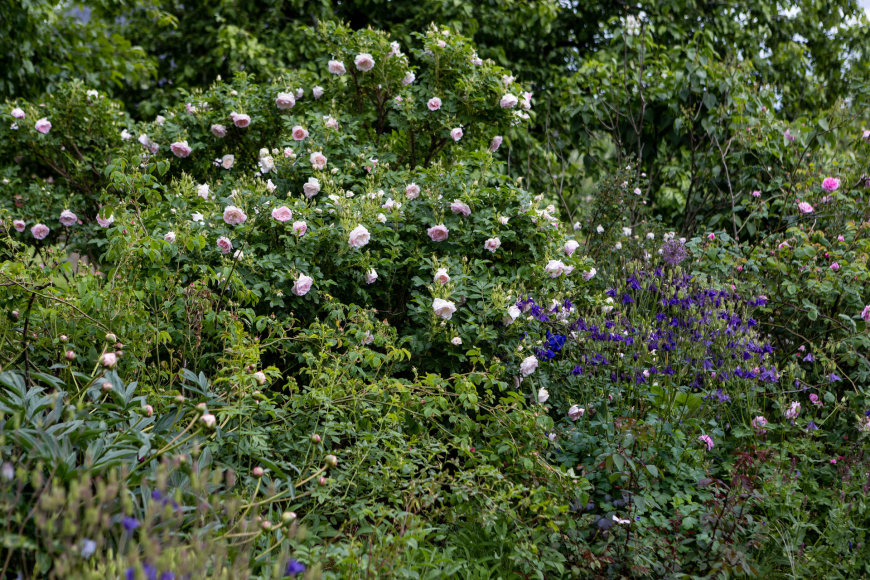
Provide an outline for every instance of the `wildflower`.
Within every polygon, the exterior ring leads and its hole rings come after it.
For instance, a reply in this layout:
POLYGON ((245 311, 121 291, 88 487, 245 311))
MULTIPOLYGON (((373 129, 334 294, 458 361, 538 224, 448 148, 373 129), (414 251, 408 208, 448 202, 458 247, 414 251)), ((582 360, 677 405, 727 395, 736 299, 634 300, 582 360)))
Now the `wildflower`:
POLYGON ((757 416, 751 420, 751 426, 760 434, 766 433, 766 427, 768 423, 767 419, 763 416, 757 416))
POLYGON ((708 451, 712 450, 714 446, 714 442, 710 436, 705 434, 703 434, 698 437, 698 441, 706 445, 708 451))
POLYGON ((486 240, 484 245, 486 249, 493 253, 499 248, 501 244, 500 239, 496 237, 497 238, 490 238, 486 240))
POLYGON ((9 462, 4 462, 0 471, 0 475, 7 481, 12 481, 15 476, 15 469, 13 465, 9 462))
POLYGON ((812 404, 820 407, 824 405, 822 402, 819 398, 817 394, 813 393, 812 392, 809 396, 810 401, 812 404))
POLYGON ((520 369, 522 377, 526 377, 534 372, 538 365, 538 359, 534 356, 531 356, 524 358, 520 365, 520 369))
POLYGON ((439 224, 429 228, 428 227, 427 234, 433 241, 437 242, 441 242, 447 240, 449 235, 449 229, 443 224, 439 224))
POLYGON ((88 539, 83 539, 82 543, 82 547, 80 553, 81 557, 86 560, 88 559, 95 553, 97 545, 95 541, 88 539))
POLYGON ((279 92, 275 100, 276 105, 278 109, 285 110, 292 108, 296 104, 296 100, 295 96, 291 93, 285 92, 279 92))
POLYGON ((63 226, 70 227, 76 224, 78 220, 77 215, 66 209, 61 212, 59 220, 63 226))
POLYGON ((688 252, 683 242, 673 240, 669 240, 662 246, 662 258, 667 265, 674 266, 678 265, 688 257, 688 252))
POLYGON ((612 516, 612 520, 616 523, 622 525, 630 525, 631 521, 628 519, 622 519, 613 514, 612 516))
POLYGON ((756 190, 751 193, 752 197, 753 197, 757 198, 761 196, 761 192, 760 190, 756 190))
POLYGON ((313 284, 313 278, 304 274, 300 273, 297 278, 291 290, 294 295, 299 296, 303 296, 307 294, 310 290, 313 284))
POLYGON ((575 421, 584 416, 585 413, 585 409, 578 406, 578 405, 574 405, 569 408, 568 412, 568 416, 570 420, 575 421))
POLYGON ((365 53, 361 53, 355 57, 354 63, 355 63, 357 69, 363 72, 368 72, 374 67, 375 63, 374 59, 371 54, 365 53))
POLYGON ((822 187, 825 191, 830 193, 835 191, 839 188, 841 183, 839 178, 827 177, 822 181, 822 187))
POLYGON ((842 378, 832 372, 829 376, 828 379, 829 377, 830 382, 837 382, 842 380, 842 378))
POLYGON ((138 528, 140 524, 137 519, 132 517, 126 516, 122 520, 122 525, 125 530, 129 533, 131 533, 138 528))
POLYGON ((446 320, 450 320, 456 311, 455 303, 443 299, 437 298, 433 300, 433 310, 436 315, 446 320))

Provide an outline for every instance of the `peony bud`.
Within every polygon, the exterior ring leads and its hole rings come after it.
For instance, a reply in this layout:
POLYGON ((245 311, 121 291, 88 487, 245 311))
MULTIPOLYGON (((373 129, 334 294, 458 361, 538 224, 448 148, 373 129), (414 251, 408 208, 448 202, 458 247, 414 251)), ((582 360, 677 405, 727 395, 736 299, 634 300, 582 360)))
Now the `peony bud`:
POLYGON ((261 466, 257 466, 253 468, 252 473, 253 476, 258 478, 263 477, 264 473, 264 469, 261 466))

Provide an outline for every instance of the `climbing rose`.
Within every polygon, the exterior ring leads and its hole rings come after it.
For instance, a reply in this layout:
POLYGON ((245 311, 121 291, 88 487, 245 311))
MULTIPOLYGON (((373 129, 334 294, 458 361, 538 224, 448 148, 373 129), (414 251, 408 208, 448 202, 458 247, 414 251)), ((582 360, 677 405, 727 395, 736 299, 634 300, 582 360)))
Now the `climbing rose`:
POLYGON ((840 185, 840 181, 838 178, 826 177, 822 183, 822 187, 825 191, 830 192, 836 191, 840 185))
POLYGON ((367 284, 373 284, 378 279, 378 275, 377 271, 373 268, 366 273, 365 279, 367 284))
POLYGON ((448 238, 449 232, 448 228, 444 224, 440 224, 429 228, 427 231, 428 236, 435 242, 440 242, 445 240, 448 238))
POLYGON ((538 365, 538 359, 534 356, 529 356, 522 361, 520 365, 520 370, 523 377, 527 377, 534 372, 538 365))
POLYGON ((315 99, 315 100, 319 100, 323 94, 324 92, 324 88, 318 85, 312 88, 312 94, 315 99))
POLYGON ((317 178, 311 177, 303 186, 303 190, 306 197, 310 199, 319 193, 321 189, 321 186, 317 178))
POLYGON ((415 199, 419 196, 420 192, 420 187, 416 183, 412 183, 407 185, 405 190, 406 196, 409 200, 415 199))
POLYGON ((310 161, 313 169, 318 170, 323 170, 327 163, 327 157, 320 152, 313 152, 310 157, 310 161))
POLYGON ((503 141, 503 136, 495 136, 491 141, 489 148, 489 152, 496 152, 501 145, 503 141))
POLYGON ((170 145, 171 150, 175 156, 181 158, 185 158, 189 156, 192 150, 186 141, 178 141, 180 142, 175 142, 170 145))
POLYGON ((233 154, 227 154, 222 157, 220 162, 222 167, 227 170, 232 168, 234 164, 235 159, 233 154))
POLYGON ((368 72, 373 68, 375 63, 374 59, 371 54, 365 53, 361 53, 355 57, 354 63, 355 63, 357 69, 364 72, 368 72))
POLYGON ((437 97, 433 97, 428 101, 427 106, 430 111, 435 111, 440 109, 442 105, 441 99, 437 97))
POLYGON ((299 296, 303 296, 309 292, 312 286, 313 282, 313 278, 306 275, 300 273, 291 290, 295 295, 299 296))
POLYGON ((307 223, 303 221, 295 221, 292 226, 293 232, 296 235, 300 237, 306 233, 307 229, 307 223))
POLYGON ((232 119, 235 126, 239 128, 245 128, 249 126, 251 122, 250 116, 246 114, 240 114, 233 112, 229 115, 232 119))
POLYGON ((359 225, 351 231, 349 235, 349 245, 354 248, 361 248, 370 242, 370 233, 364 226, 359 225))
POLYGON ((224 125, 218 124, 213 124, 211 127, 211 131, 214 136, 220 138, 224 138, 226 135, 226 129, 224 125))
POLYGON ((541 387, 538 392, 537 396, 538 402, 542 404, 546 402, 549 398, 549 394, 546 388, 541 387))
POLYGON ((459 200, 454 200, 450 207, 451 211, 456 214, 460 214, 466 217, 470 215, 471 211, 469 206, 463 202, 459 200))
POLYGON ((277 208, 273 209, 272 213, 272 217, 276 220, 280 222, 286 222, 292 219, 292 212, 287 206, 282 206, 277 208))
POLYGON ((433 310, 436 315, 446 320, 450 320, 456 309, 455 303, 443 299, 437 298, 433 300, 433 310))
POLYGON ((216 243, 218 247, 223 254, 227 254, 231 251, 233 247, 231 242, 226 236, 222 236, 218 238, 216 243))
POLYGON ((568 411, 568 416, 572 421, 576 421, 580 418, 585 414, 585 409, 580 407, 574 404, 568 411))
POLYGON ((292 138, 297 141, 303 140, 309 136, 309 132, 304 128, 297 125, 292 128, 292 138))
POLYGON ((292 93, 284 92, 280 92, 275 99, 276 107, 282 110, 286 110, 292 108, 296 103, 296 99, 292 93))
POLYGON ((493 253, 499 248, 501 244, 500 239, 496 237, 497 238, 491 238, 486 240, 484 245, 486 249, 493 253))
POLYGON ((801 213, 807 214, 811 213, 815 210, 814 209, 811 204, 810 204, 806 202, 800 202, 798 205, 798 209, 799 209, 801 213))
POLYGON ((573 271, 574 267, 572 266, 568 266, 559 260, 550 260, 544 269, 551 278, 555 278, 563 275, 569 275, 573 271))
POLYGON ((13 223, 15 230, 19 232, 23 232, 26 227, 26 222, 22 220, 14 220, 13 223))
MULTIPOLYGON (((442 285, 447 284, 450 280, 450 276, 449 276, 447 268, 440 268, 435 272, 434 280, 442 285)), ((870 313, 870 306, 868 306, 866 310, 870 313)))
POLYGON ((505 94, 500 101, 500 106, 503 108, 512 108, 517 105, 518 101, 517 97, 511 94, 505 94))
POLYGON ((60 215, 59 220, 61 224, 67 227, 70 227, 76 224, 78 220, 77 216, 69 210, 63 210, 60 215))
POLYGON ((247 218, 246 214, 238 207, 230 205, 225 208, 223 215, 224 221, 229 225, 238 225, 244 223, 247 218))
POLYGON ((330 60, 328 64, 328 69, 331 74, 338 75, 342 75, 346 73, 346 69, 344 65, 341 61, 335 60, 330 60))
POLYGON ((164 236, 164 240, 170 243, 171 243, 175 242, 176 238, 176 234, 174 232, 170 231, 171 232, 167 232, 164 236))
POLYGON ((47 134, 50 130, 52 125, 45 117, 40 119, 35 122, 35 127, 37 131, 43 134, 47 134))
POLYGON ((39 223, 31 227, 31 232, 34 238, 38 240, 44 239, 48 234, 50 230, 46 225, 39 223))
POLYGON ((20 108, 16 106, 11 112, 12 117, 16 119, 24 119, 26 115, 24 111, 20 108))
POLYGON ((463 130, 460 126, 451 130, 450 133, 451 138, 456 142, 458 142, 463 136, 464 135, 463 130))
POLYGON ((575 240, 568 240, 564 245, 563 249, 566 255, 570 257, 577 249, 581 245, 575 240))

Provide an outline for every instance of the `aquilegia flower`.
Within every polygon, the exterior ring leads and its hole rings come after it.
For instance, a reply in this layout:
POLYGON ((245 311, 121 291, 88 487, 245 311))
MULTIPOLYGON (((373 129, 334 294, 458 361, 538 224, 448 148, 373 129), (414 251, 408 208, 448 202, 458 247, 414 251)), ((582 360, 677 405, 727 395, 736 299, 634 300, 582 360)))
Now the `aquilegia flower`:
POLYGON ((714 443, 712 439, 709 435, 703 434, 698 437, 698 441, 706 445, 708 451, 712 450, 714 446, 714 443))

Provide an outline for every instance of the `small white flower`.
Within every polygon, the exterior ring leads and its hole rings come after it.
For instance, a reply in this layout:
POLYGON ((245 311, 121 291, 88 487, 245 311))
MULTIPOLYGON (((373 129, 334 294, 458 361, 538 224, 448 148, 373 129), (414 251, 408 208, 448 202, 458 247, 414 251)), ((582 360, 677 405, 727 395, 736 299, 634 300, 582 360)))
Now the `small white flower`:
POLYGON ((537 396, 538 402, 542 404, 546 402, 549 398, 549 394, 547 390, 545 388, 541 387, 538 392, 537 396))

